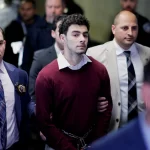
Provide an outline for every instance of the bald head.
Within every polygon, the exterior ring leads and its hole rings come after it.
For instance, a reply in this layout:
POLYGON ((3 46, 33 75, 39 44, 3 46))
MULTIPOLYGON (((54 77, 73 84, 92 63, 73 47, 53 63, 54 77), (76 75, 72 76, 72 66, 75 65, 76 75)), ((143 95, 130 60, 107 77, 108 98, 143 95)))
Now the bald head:
POLYGON ((114 24, 112 26, 112 31, 114 35, 114 37, 116 41, 120 46, 121 47, 126 50, 127 48, 128 50, 135 41, 137 37, 138 33, 138 28, 137 19, 136 17, 132 12, 128 11, 122 11, 118 14, 117 15, 114 20, 114 24))
POLYGON ((124 10, 124 11, 119 12, 116 16, 114 20, 114 25, 116 25, 123 21, 123 20, 130 19, 136 20, 135 21, 137 24, 137 18, 136 17, 132 12, 124 10))

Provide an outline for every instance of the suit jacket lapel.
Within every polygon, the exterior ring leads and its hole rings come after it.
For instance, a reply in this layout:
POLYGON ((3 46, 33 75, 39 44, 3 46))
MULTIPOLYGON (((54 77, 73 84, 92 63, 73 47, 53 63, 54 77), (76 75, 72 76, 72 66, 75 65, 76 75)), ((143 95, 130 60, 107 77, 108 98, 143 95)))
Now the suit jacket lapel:
POLYGON ((107 58, 106 63, 106 67, 108 68, 108 72, 110 76, 111 84, 111 85, 115 86, 116 90, 113 88, 110 88, 113 90, 114 89, 114 91, 120 91, 119 78, 118 72, 118 68, 116 54, 116 50, 114 45, 113 42, 109 42, 106 48, 107 49, 106 56, 106 60, 107 58))
POLYGON ((148 62, 150 58, 149 59, 149 54, 147 54, 145 50, 144 51, 142 47, 139 47, 141 46, 135 43, 137 49, 139 53, 141 60, 144 66, 147 62, 148 62))
POLYGON ((4 63, 5 67, 12 82, 14 86, 15 91, 14 89, 15 99, 15 109, 17 121, 18 127, 19 127, 21 119, 21 113, 22 115, 21 110, 21 105, 20 96, 17 92, 15 88, 16 88, 15 85, 18 81, 19 83, 19 75, 16 71, 16 68, 12 65, 5 62, 4 63))
POLYGON ((51 57, 55 59, 56 57, 57 59, 57 56, 56 51, 54 46, 55 45, 51 46, 51 48, 49 52, 50 52, 51 57))

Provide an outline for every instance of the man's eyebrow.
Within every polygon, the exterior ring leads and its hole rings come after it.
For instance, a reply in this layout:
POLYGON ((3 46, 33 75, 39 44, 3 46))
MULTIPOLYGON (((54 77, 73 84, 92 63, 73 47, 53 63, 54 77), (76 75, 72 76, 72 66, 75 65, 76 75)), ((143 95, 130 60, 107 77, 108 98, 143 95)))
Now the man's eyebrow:
MULTIPOLYGON (((82 33, 79 31, 72 31, 72 33, 82 33)), ((83 34, 88 34, 88 31, 84 31, 86 32, 83 32, 83 34)))
POLYGON ((89 32, 87 30, 86 32, 82 32, 85 34, 89 34, 89 32))
POLYGON ((1 43, 5 40, 0 40, 0 44, 1 43))
POLYGON ((72 33, 80 33, 80 31, 72 31, 72 33))

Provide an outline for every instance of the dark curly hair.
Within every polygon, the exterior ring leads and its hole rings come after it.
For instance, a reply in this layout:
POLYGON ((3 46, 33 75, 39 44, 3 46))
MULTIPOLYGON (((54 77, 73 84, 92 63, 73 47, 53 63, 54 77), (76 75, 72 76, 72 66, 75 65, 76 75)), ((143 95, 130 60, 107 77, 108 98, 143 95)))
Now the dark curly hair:
POLYGON ((54 30, 55 31, 57 27, 57 23, 60 21, 64 20, 64 19, 68 16, 64 14, 62 15, 56 16, 53 22, 52 26, 52 30, 54 30))
POLYGON ((69 27, 74 24, 79 25, 85 25, 87 27, 88 31, 90 27, 89 22, 86 17, 80 14, 74 14, 67 16, 62 22, 59 29, 59 33, 62 34, 66 34, 68 30, 69 27))

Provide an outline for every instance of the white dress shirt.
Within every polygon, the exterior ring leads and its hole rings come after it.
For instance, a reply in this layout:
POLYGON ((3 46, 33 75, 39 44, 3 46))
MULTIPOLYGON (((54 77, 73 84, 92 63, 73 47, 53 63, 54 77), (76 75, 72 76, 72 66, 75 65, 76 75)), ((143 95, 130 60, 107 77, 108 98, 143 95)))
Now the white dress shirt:
MULTIPOLYGON (((10 78, 4 65, 3 60, 0 64, 0 80, 2 81, 2 85, 4 90, 4 94, 6 105, 6 112, 7 128, 7 143, 6 148, 8 148, 12 146, 13 144, 19 140, 19 134, 16 121, 15 109, 14 105, 15 107, 15 99, 14 86, 10 78)), ((0 142, 0 150, 2 150, 1 141, 0 142)))
POLYGON ((76 65, 74 66, 69 64, 69 63, 65 58, 62 53, 60 53, 57 59, 59 68, 59 70, 63 69, 67 67, 68 67, 72 70, 78 70, 83 66, 89 62, 93 62, 84 54, 81 56, 83 56, 81 61, 76 65))
POLYGON ((147 149, 145 150, 150 150, 150 124, 149 126, 146 122, 146 118, 145 120, 146 114, 145 113, 141 113, 140 116, 140 121, 141 129, 143 136, 145 144, 147 149))
MULTIPOLYGON (((120 47, 116 42, 114 39, 114 44, 116 48, 117 63, 118 67, 119 80, 120 84, 121 102, 121 111, 120 126, 125 125, 123 124, 127 123, 128 117, 128 77, 127 62, 125 54, 122 52, 126 51, 120 47)), ((133 64, 135 72, 136 78, 137 97, 138 107, 138 111, 143 111, 144 109, 144 103, 142 99, 141 92, 141 88, 143 81, 143 65, 140 57, 136 48, 135 44, 133 44, 129 49, 128 51, 131 51, 131 60, 133 64)))

